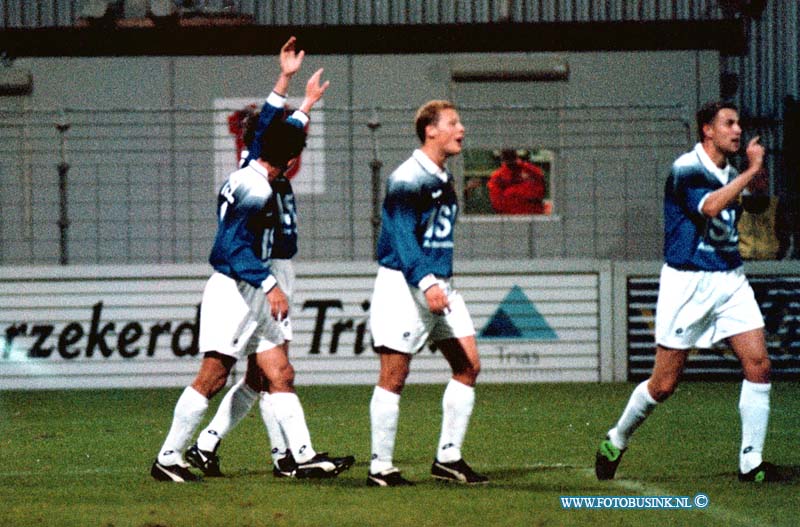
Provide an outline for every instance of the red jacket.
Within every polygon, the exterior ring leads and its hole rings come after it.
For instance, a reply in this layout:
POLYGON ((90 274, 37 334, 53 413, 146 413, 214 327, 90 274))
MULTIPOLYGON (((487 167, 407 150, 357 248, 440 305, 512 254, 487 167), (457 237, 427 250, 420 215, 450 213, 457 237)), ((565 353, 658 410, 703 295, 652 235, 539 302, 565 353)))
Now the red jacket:
POLYGON ((545 180, 543 171, 538 167, 530 163, 518 160, 511 168, 504 163, 492 174, 487 185, 491 204, 495 211, 500 214, 540 214, 544 213, 545 180))

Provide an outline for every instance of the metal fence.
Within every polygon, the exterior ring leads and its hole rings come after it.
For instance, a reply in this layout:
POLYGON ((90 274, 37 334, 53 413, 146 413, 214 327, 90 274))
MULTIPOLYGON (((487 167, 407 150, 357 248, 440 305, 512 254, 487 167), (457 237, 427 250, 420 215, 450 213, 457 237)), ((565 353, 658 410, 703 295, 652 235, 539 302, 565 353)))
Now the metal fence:
MULTIPOLYGON (((228 130, 227 117, 238 108, 207 109, 80 109, 0 111, 0 209, 0 263, 145 263, 205 261, 214 236, 216 193, 218 186, 237 164, 234 136, 228 130)), ((363 200, 370 203, 370 196, 356 196, 353 174, 355 158, 364 158, 371 152, 365 116, 357 133, 355 121, 366 112, 327 109, 314 118, 300 173, 295 181, 296 192, 303 195, 301 210, 308 236, 303 236, 312 256, 326 251, 314 249, 319 238, 337 249, 328 251, 329 257, 353 257, 353 209, 363 200), (332 231, 330 222, 316 222, 320 217, 337 218, 332 231)), ((368 161, 362 160, 360 170, 369 173, 368 161)))
MULTIPOLYGON (((228 129, 227 117, 238 108, 209 109, 81 109, 0 111, 0 264, 59 264, 200 263, 206 260, 216 229, 216 189, 237 163, 234 140, 228 129)), ((552 214, 539 219, 464 214, 456 237, 460 258, 575 258, 656 259, 660 257, 662 185, 671 161, 694 143, 687 112, 675 106, 594 106, 548 107, 518 106, 514 107, 461 107, 460 112, 468 131, 465 151, 524 145, 550 149, 554 154, 551 186, 552 214)), ((375 218, 386 177, 418 145, 411 121, 415 108, 323 108, 315 110, 300 173, 293 179, 300 214, 301 260, 370 260, 374 250, 375 218)), ((465 156, 457 156, 450 165, 463 198, 465 156)), ((770 154, 778 155, 780 143, 769 145, 770 154)))

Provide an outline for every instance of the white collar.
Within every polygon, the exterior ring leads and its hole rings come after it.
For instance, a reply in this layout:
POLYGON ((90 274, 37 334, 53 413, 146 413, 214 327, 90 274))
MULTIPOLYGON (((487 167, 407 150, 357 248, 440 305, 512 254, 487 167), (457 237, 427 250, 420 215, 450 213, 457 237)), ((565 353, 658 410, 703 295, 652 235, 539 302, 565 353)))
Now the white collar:
POLYGON ((710 172, 724 185, 728 183, 730 174, 731 166, 726 159, 726 166, 723 168, 718 167, 710 158, 704 149, 701 143, 697 143, 695 149, 701 162, 706 169, 710 172))
POLYGON ((434 162, 420 149, 415 149, 412 155, 422 166, 429 173, 436 176, 444 182, 448 181, 448 176, 446 171, 442 169, 434 162))
POLYGON ((248 164, 246 168, 252 169, 264 177, 269 182, 269 174, 266 168, 258 162, 254 160, 248 164))

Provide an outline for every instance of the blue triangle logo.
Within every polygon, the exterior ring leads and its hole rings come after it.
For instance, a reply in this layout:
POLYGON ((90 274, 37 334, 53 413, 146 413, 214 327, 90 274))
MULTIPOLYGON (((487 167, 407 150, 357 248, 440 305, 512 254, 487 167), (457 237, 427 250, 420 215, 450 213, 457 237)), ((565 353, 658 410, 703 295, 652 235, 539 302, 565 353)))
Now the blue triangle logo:
POLYGON ((547 323, 519 286, 515 285, 501 303, 480 333, 481 338, 494 339, 558 340, 555 332, 547 323))

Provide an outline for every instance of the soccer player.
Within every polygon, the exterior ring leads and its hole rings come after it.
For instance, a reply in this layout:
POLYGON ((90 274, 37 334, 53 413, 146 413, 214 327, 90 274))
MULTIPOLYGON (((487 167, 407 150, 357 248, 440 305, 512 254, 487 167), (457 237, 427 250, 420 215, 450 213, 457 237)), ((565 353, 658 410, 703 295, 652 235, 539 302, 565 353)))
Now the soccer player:
POLYGON ((664 216, 665 235, 664 248, 665 263, 661 271, 655 323, 656 353, 651 377, 635 388, 620 418, 601 443, 596 456, 596 477, 601 480, 612 479, 632 435, 658 404, 666 400, 674 391, 692 347, 707 347, 726 339, 741 363, 744 375, 739 402, 742 432, 738 477, 742 481, 777 480, 776 467, 762 459, 769 414, 770 382, 770 361, 766 349, 763 318, 753 292, 744 274, 738 247, 737 221, 739 213, 737 197, 762 167, 764 149, 755 137, 747 143, 746 152, 749 167, 740 174, 728 162, 728 157, 739 151, 742 134, 737 108, 729 103, 711 102, 701 107, 696 116, 700 141, 693 150, 680 156, 672 166, 665 187, 664 216))
MULTIPOLYGON (((275 414, 267 380, 259 370, 254 356, 250 354, 245 376, 226 393, 213 419, 200 433, 195 444, 187 450, 186 457, 187 461, 210 477, 222 476, 217 451, 221 441, 247 414, 258 398, 261 415, 270 440, 274 477, 304 477, 302 470, 298 475, 296 463, 275 414)), ((291 167, 270 180, 280 223, 274 231, 270 263, 281 288, 286 292, 290 307, 295 278, 291 259, 297 252, 297 218, 294 195, 287 173, 297 167, 296 160, 291 167)), ((260 137, 273 118, 277 118, 285 106, 286 98, 273 90, 261 111, 271 118, 261 119, 262 114, 254 109, 245 109, 243 141, 247 148, 241 151, 240 166, 244 167, 259 156, 260 147, 254 138, 260 137)), ((284 354, 288 357, 289 344, 293 335, 290 315, 280 321, 284 339, 284 354)), ((310 105, 305 103, 316 101, 317 84, 312 79, 307 87, 306 99, 301 106, 310 109, 310 105)), ((284 109, 291 117, 308 126, 307 113, 299 110, 291 111, 284 109)), ((286 369, 288 383, 293 384, 293 369, 286 369)), ((354 460, 350 457, 342 463, 342 470, 348 468, 354 460)))
MULTIPOLYGON (((215 271, 206 285, 201 306, 200 351, 204 354, 199 373, 191 385, 184 390, 175 407, 173 423, 157 458, 151 468, 151 474, 156 480, 181 482, 198 480, 183 458, 183 452, 206 411, 210 399, 223 388, 233 365, 239 357, 258 352, 251 361, 269 382, 273 412, 285 441, 292 447, 296 464, 293 472, 299 477, 332 477, 353 464, 353 457, 335 458, 315 451, 312 446, 302 407, 293 389, 294 372, 286 354, 283 322, 288 316, 289 306, 287 297, 280 284, 291 284, 290 270, 270 262, 274 229, 281 229, 280 208, 270 184, 301 152, 305 145, 304 123, 295 118, 283 118, 283 106, 290 78, 299 70, 304 53, 295 51, 295 38, 291 37, 282 48, 280 56, 281 73, 273 91, 284 98, 269 100, 259 118, 265 125, 254 140, 255 159, 230 175, 220 191, 218 202, 218 230, 209 260, 215 271)), ((219 465, 215 452, 194 448, 186 455, 208 475, 219 475, 219 465)), ((320 83, 322 70, 317 70, 308 82, 304 102, 299 109, 306 114, 327 89, 328 83, 320 83)))
POLYGON ((380 357, 380 374, 370 404, 372 455, 367 482, 371 486, 391 486, 412 485, 393 464, 393 453, 399 416, 399 401, 409 370, 412 355, 431 339, 452 367, 452 378, 444 391, 442 431, 431 472, 435 478, 466 483, 483 483, 489 479, 473 471, 462 458, 461 448, 474 405, 474 387, 480 368, 480 363, 473 324, 463 299, 452 287, 453 230, 458 208, 452 177, 445 168, 446 159, 461 152, 465 129, 453 104, 440 100, 433 100, 423 105, 415 115, 416 134, 423 145, 390 175, 382 208, 382 223, 378 243, 379 267, 371 303, 370 323, 374 346, 380 357))

